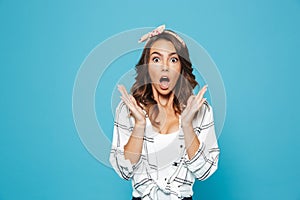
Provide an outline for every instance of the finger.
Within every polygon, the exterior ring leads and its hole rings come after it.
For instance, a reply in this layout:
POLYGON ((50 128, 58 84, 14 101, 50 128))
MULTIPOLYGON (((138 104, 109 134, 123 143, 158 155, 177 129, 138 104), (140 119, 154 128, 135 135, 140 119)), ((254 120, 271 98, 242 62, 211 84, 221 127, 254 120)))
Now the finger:
POLYGON ((195 95, 191 95, 188 99, 187 101, 187 105, 185 109, 188 111, 190 110, 192 103, 195 98, 195 95))
POLYGON ((198 108, 202 107, 202 106, 207 99, 208 98, 203 98, 200 103, 200 107, 198 108))
POLYGON ((133 103, 135 105, 137 105, 135 98, 131 95, 129 95, 130 99, 133 103))
POLYGON ((124 86, 120 85, 119 84, 118 88, 122 96, 121 95, 121 99, 125 102, 128 107, 132 107, 132 103, 127 93, 127 96, 126 94, 127 92, 124 86))
POLYGON ((140 107, 137 102, 135 98, 131 95, 129 95, 131 99, 131 100, 136 107, 139 108, 140 108, 140 107))
POLYGON ((125 87, 123 86, 122 86, 124 94, 125 94, 126 98, 128 98, 130 101, 130 97, 125 87))
POLYGON ((203 103, 206 99, 207 98, 201 98, 200 100, 200 98, 195 101, 196 110, 199 110, 203 103))
POLYGON ((121 95, 125 97, 124 94, 123 88, 122 85, 118 85, 118 89, 121 94, 121 95))
POLYGON ((143 114, 143 112, 141 108, 137 103, 136 99, 131 95, 129 95, 131 104, 132 105, 131 112, 135 115, 139 114, 143 114))
POLYGON ((130 112, 134 113, 136 111, 136 107, 132 104, 132 102, 122 96, 120 96, 120 97, 129 109, 130 111, 130 112))
POLYGON ((197 111, 198 110, 202 107, 203 103, 208 99, 204 98, 202 99, 201 100, 199 104, 198 105, 197 111))
POLYGON ((205 85, 198 93, 196 97, 196 101, 200 101, 203 97, 206 91, 207 91, 207 86, 209 85, 205 85))
POLYGON ((125 87, 123 85, 119 85, 118 88, 124 99, 126 99, 128 102, 130 99, 125 87))
POLYGON ((127 100, 129 99, 124 98, 126 97, 121 96, 120 97, 127 106, 130 107, 131 105, 131 103, 127 100))
POLYGON ((203 103, 206 99, 207 98, 203 98, 204 95, 207 90, 207 86, 209 85, 205 85, 199 92, 196 97, 194 102, 193 103, 195 107, 193 108, 197 111, 198 111, 202 105, 203 103))
POLYGON ((194 100, 195 96, 196 95, 192 95, 188 98, 187 105, 190 105, 193 100, 194 100))
POLYGON ((143 110, 141 106, 139 105, 138 104, 135 98, 131 95, 130 94, 130 99, 131 97, 132 101, 136 108, 139 112, 143 112, 143 110))
POLYGON ((134 106, 131 106, 133 105, 129 102, 128 102, 127 98, 126 100, 123 96, 120 96, 120 97, 129 109, 128 117, 132 116, 130 115, 134 113, 134 106))
POLYGON ((198 98, 201 94, 205 93, 206 89, 207 90, 208 85, 205 85, 205 87, 204 85, 198 93, 197 96, 198 98))
POLYGON ((200 95, 203 91, 207 90, 207 86, 209 85, 204 85, 198 93, 197 96, 200 95))
POLYGON ((139 107, 135 98, 131 95, 129 95, 130 99, 133 104, 134 105, 138 108, 139 107))
POLYGON ((127 92, 124 86, 123 85, 119 85, 118 88, 121 93, 123 96, 123 97, 127 98, 126 92, 127 94, 127 92))

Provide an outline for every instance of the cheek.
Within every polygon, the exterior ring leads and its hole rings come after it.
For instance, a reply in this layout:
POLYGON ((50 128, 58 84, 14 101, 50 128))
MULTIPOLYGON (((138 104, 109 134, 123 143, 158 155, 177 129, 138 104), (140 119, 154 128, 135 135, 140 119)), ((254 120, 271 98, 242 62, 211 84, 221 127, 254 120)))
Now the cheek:
POLYGON ((149 66, 148 71, 148 73, 151 79, 152 80, 156 78, 157 75, 158 77, 157 73, 158 75, 158 69, 157 71, 156 67, 152 66, 149 66))
POLYGON ((173 70, 174 68, 173 73, 176 74, 178 77, 180 75, 181 71, 181 65, 180 64, 175 66, 174 66, 173 70))
POLYGON ((181 71, 181 64, 179 64, 177 68, 177 71, 180 75, 181 71))
POLYGON ((173 76, 177 81, 181 73, 181 66, 179 65, 180 66, 176 66, 173 71, 173 76))

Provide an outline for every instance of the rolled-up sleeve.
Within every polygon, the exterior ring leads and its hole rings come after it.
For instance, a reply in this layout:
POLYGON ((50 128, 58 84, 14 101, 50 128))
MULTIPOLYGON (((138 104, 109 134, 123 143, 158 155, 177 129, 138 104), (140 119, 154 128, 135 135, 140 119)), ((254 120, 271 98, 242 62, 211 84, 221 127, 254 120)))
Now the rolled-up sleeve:
POLYGON ((200 144, 199 148, 194 156, 190 160, 186 155, 185 160, 187 167, 194 175, 198 180, 204 180, 211 176, 218 168, 218 163, 220 151, 217 141, 215 131, 213 113, 212 107, 207 103, 203 105, 201 111, 199 111, 193 123, 194 127, 194 130, 198 137, 200 144))
POLYGON ((125 103, 122 100, 117 107, 116 110, 114 125, 113 134, 113 138, 111 150, 110 155, 110 162, 113 168, 122 179, 128 180, 132 177, 135 171, 139 166, 142 161, 141 157, 140 159, 137 163, 133 164, 131 164, 130 160, 124 158, 124 147, 127 143, 132 132, 134 123, 131 118, 129 114, 129 110, 125 103))

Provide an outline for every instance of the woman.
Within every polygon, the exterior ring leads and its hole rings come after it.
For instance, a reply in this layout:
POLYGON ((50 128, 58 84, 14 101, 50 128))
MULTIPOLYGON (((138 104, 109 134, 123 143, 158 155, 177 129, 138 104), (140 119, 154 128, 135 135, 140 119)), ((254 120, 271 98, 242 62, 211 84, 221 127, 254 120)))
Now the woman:
POLYGON ((134 84, 131 89, 131 94, 128 94, 124 86, 117 86, 121 94, 121 101, 116 110, 112 148, 110 156, 110 162, 117 173, 123 178, 127 180, 131 179, 133 190, 133 199, 192 199, 193 191, 192 189, 195 179, 205 180, 215 172, 218 164, 219 150, 215 134, 212 108, 203 96, 207 90, 207 85, 202 88, 197 95, 193 95, 193 89, 198 84, 195 79, 186 44, 176 33, 170 30, 165 30, 165 26, 161 26, 140 38, 140 42, 147 40, 146 44, 136 68, 137 73, 134 84))

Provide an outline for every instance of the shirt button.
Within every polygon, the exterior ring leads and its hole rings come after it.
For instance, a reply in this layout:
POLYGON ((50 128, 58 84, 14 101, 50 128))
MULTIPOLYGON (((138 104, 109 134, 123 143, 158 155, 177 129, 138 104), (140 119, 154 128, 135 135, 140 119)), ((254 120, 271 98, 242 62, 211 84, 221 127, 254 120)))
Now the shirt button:
POLYGON ((184 147, 182 146, 184 145, 180 145, 180 148, 184 147))
POLYGON ((165 181, 167 181, 167 178, 165 178, 165 181))

